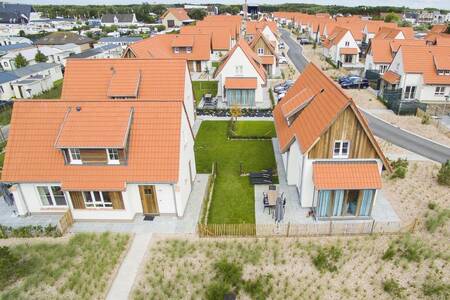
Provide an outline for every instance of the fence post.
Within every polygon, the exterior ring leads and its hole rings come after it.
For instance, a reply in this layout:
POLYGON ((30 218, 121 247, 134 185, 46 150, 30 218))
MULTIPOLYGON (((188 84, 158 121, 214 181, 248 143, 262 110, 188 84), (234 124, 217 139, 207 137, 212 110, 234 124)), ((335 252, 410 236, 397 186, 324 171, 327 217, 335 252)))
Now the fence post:
POLYGON ((329 230, 329 234, 331 237, 332 233, 332 220, 330 220, 329 230))
POLYGON ((287 231, 286 236, 289 237, 290 226, 290 222, 288 222, 287 231))
POLYGON ((371 230, 370 234, 373 234, 374 229, 375 225, 375 218, 372 223, 371 230))

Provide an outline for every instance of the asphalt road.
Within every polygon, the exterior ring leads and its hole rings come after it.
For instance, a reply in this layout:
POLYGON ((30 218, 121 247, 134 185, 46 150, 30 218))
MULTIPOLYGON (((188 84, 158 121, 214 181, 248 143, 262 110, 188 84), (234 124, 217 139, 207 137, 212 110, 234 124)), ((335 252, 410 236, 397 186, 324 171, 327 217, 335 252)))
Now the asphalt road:
MULTIPOLYGON (((362 110, 368 120, 369 126, 374 134, 375 135, 391 143, 415 153, 432 160, 442 163, 450 159, 450 148, 406 131, 402 129, 373 116, 373 115, 366 111, 362 110)), ((281 29, 281 36, 284 41, 289 47, 287 54, 297 69, 301 72, 305 68, 308 63, 307 59, 303 56, 301 46, 295 41, 291 37, 288 31, 281 29)))

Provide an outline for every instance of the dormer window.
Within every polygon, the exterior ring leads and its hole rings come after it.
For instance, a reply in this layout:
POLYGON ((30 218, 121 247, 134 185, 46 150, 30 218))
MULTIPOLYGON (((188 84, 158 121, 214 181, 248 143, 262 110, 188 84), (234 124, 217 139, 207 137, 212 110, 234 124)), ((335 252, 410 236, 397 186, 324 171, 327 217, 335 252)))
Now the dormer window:
POLYGON ((350 142, 346 140, 336 140, 334 144, 333 154, 333 158, 348 158, 349 156, 349 150, 350 142))
POLYGON ((71 148, 69 149, 69 153, 70 163, 73 164, 82 164, 81 156, 80 151, 80 149, 76 148, 71 148))
POLYGON ((186 53, 191 53, 192 51, 192 47, 186 47, 186 53))
POLYGON ((119 155, 119 150, 115 148, 109 148, 111 149, 107 149, 108 164, 120 164, 119 155))
POLYGON ((258 55, 264 55, 264 49, 262 48, 258 48, 257 51, 258 55))
POLYGON ((174 53, 179 53, 180 52, 180 48, 178 47, 174 47, 174 53))

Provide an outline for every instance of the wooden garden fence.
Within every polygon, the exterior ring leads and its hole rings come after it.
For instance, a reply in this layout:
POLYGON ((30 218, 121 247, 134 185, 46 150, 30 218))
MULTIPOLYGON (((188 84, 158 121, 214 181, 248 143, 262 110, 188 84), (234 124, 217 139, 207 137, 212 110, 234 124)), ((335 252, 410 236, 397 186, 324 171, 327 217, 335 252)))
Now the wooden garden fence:
POLYGON ((337 235, 360 235, 377 233, 386 234, 392 234, 409 232, 413 232, 417 226, 417 218, 413 221, 405 226, 401 226, 400 222, 378 222, 374 220, 370 222, 355 222, 351 223, 347 222, 337 221, 297 224, 293 224, 289 223, 285 224, 198 224, 198 233, 200 237, 245 237, 256 236, 260 237, 279 236, 291 237, 337 235))
POLYGON ((57 226, 61 233, 62 234, 66 233, 67 230, 72 226, 74 222, 72 214, 69 208, 62 216, 59 220, 57 226))

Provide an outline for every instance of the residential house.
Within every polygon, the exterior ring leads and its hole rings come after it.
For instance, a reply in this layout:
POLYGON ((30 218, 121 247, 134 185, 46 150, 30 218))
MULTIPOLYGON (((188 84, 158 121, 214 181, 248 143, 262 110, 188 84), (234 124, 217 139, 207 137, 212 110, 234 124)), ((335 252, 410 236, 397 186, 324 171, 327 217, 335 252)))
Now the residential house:
POLYGON ((375 35, 379 32, 381 28, 398 28, 397 23, 388 23, 381 20, 369 20, 371 21, 366 21, 363 31, 363 36, 364 36, 363 40, 367 45, 371 39, 375 37, 375 35))
POLYGON ((266 37, 262 32, 258 32, 256 36, 252 40, 250 44, 250 48, 260 57, 261 63, 266 71, 267 74, 274 77, 277 73, 277 55, 275 45, 269 41, 266 37))
POLYGON ((180 35, 191 34, 206 34, 210 35, 211 41, 211 49, 212 53, 211 58, 212 61, 219 61, 232 47, 232 39, 234 39, 228 28, 221 27, 215 26, 203 26, 205 27, 197 26, 184 26, 180 28, 180 35))
POLYGON ((217 15, 208 15, 201 21, 196 21, 196 27, 207 28, 215 28, 220 27, 228 30, 231 38, 231 49, 235 45, 241 34, 241 16, 217 15))
POLYGON ((288 184, 297 187, 301 208, 310 208, 317 220, 370 219, 373 208, 376 204, 382 184, 381 175, 383 167, 390 170, 390 166, 370 130, 364 117, 350 97, 314 64, 310 63, 284 97, 276 106, 273 112, 276 131, 288 184))
POLYGON ((101 20, 101 22, 100 20, 102 26, 113 26, 124 27, 135 26, 139 23, 138 22, 134 13, 131 13, 127 14, 106 14, 102 15, 101 20))
POLYGON ((381 27, 378 32, 377 32, 373 38, 374 39, 413 39, 414 37, 414 31, 412 27, 395 27, 397 28, 389 27, 381 27))
POLYGON ((52 88, 55 81, 62 79, 61 65, 53 63, 39 63, 14 70, 15 71, 0 72, 0 100, 9 100, 13 98, 30 98, 40 94, 52 88))
POLYGON ((189 69, 192 72, 206 72, 211 70, 211 39, 209 34, 166 34, 164 35, 157 35, 132 44, 125 50, 123 57, 128 58, 178 58, 187 60, 189 69))
POLYGON ((430 32, 439 34, 442 33, 446 33, 447 29, 449 25, 447 24, 435 24, 435 26, 434 24, 430 30, 430 32))
POLYGON ((0 46, 5 46, 19 44, 27 44, 31 45, 33 44, 31 40, 25 37, 15 36, 3 36, 1 37, 0 38, 0 46))
POLYGON ((19 44, 14 44, 2 46, 0 46, 0 56, 2 56, 10 52, 11 51, 15 51, 32 47, 34 46, 32 44, 24 43, 17 43, 19 44))
POLYGON ((118 36, 120 37, 103 37, 99 39, 97 44, 94 45, 94 47, 101 47, 107 45, 118 45, 122 47, 124 49, 131 44, 132 44, 141 40, 143 39, 140 37, 118 36))
POLYGON ((5 2, 0 2, 0 23, 19 24, 25 24, 29 22, 31 13, 34 12, 32 5, 26 4, 9 3, 5 2))
POLYGON ((267 80, 267 75, 262 63, 261 59, 250 47, 244 39, 240 39, 230 52, 223 58, 219 66, 214 73, 214 77, 218 82, 218 90, 217 95, 222 98, 228 107, 236 105, 244 107, 255 108, 264 101, 264 90, 267 80))
POLYGON ((402 21, 408 22, 412 24, 410 25, 416 25, 418 17, 418 14, 415 12, 405 12, 402 16, 402 21))
POLYGON ((450 34, 444 33, 428 32, 426 36, 425 35, 425 40, 428 46, 429 45, 446 46, 450 45, 450 34))
POLYGON ((417 46, 425 45, 425 40, 409 39, 372 39, 369 44, 366 55, 364 71, 370 70, 372 71, 376 71, 380 74, 384 74, 384 73, 388 68, 397 52, 400 47, 404 45, 417 46))
POLYGON ((432 104, 445 104, 448 100, 450 93, 450 46, 415 46, 405 45, 400 47, 388 69, 383 76, 381 95, 385 94, 383 89, 400 91, 401 100, 408 100, 410 101, 417 100, 423 103, 432 104))
POLYGON ((366 25, 367 21, 362 20, 358 17, 357 19, 355 15, 355 17, 349 17, 339 18, 336 22, 338 27, 344 28, 349 30, 352 34, 353 38, 360 47, 362 46, 365 40, 364 32, 366 25))
POLYGON ((359 57, 360 50, 357 43, 353 37, 352 33, 349 29, 341 27, 335 27, 334 31, 328 38, 323 41, 323 55, 331 60, 335 65, 339 67, 350 68, 360 68, 359 57))
POLYGON ((42 45, 51 46, 69 44, 75 44, 79 46, 81 51, 84 51, 92 48, 94 41, 93 39, 71 32, 54 32, 50 34, 39 39, 34 43, 37 45, 42 45))
POLYGON ((15 103, 1 181, 13 184, 12 192, 20 215, 63 212, 69 209, 75 220, 131 220, 140 215, 164 215, 183 216, 196 174, 194 150, 193 122, 187 109, 188 104, 192 107, 193 99, 192 87, 185 60, 161 59, 146 59, 80 60, 68 61, 61 100, 45 100, 19 101, 15 103))
POLYGON ((117 44, 105 44, 102 46, 96 47, 80 53, 79 54, 71 55, 70 58, 74 58, 95 59, 116 58, 121 58, 123 53, 123 49, 121 45, 117 44))
POLYGON ((189 24, 193 22, 193 20, 188 16, 187 11, 183 8, 168 8, 165 13, 161 16, 161 21, 163 25, 167 28, 171 28, 180 27, 183 25, 189 24))
POLYGON ((268 41, 273 44, 274 47, 277 51, 278 47, 278 30, 276 22, 270 21, 247 21, 245 24, 245 38, 250 44, 256 36, 257 37, 259 33, 263 34, 268 41))

